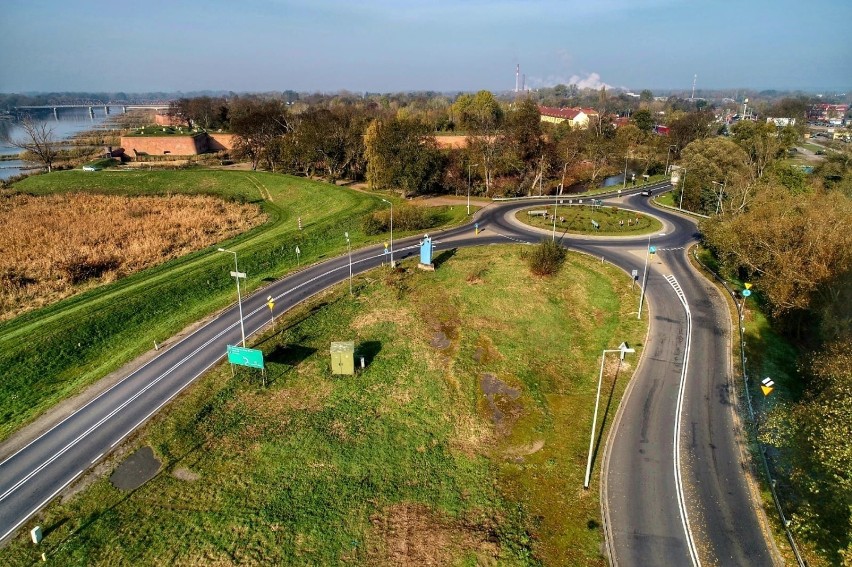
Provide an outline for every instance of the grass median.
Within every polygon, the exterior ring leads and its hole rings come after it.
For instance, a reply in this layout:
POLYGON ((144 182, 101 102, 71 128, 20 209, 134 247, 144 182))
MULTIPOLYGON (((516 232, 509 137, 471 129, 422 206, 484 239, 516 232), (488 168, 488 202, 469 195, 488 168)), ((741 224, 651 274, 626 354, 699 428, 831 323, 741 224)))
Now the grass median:
MULTIPOLYGON (((0 324, 0 370, 4 379, 0 384, 0 441, 61 400, 82 389, 180 331, 188 325, 233 302, 232 256, 216 253, 214 245, 28 313, 0 324)), ((265 224, 218 245, 238 252, 240 270, 247 273, 246 289, 247 293, 297 267, 341 253, 347 248, 343 233, 348 230, 354 246, 381 240, 382 236, 369 238, 361 231, 361 218, 386 204, 370 195, 304 179, 267 173, 199 170, 175 171, 110 171, 87 172, 74 170, 30 177, 14 186, 16 192, 40 195, 81 191, 114 195, 206 194, 237 201, 258 203, 269 218, 265 224), (295 247, 300 247, 301 257, 296 256, 295 247)), ((431 212, 441 224, 461 221, 458 211, 436 208, 431 212)))
MULTIPOLYGON (((555 230, 557 234, 569 233, 574 234, 589 234, 607 236, 617 235, 632 236, 659 232, 662 228, 660 221, 643 213, 614 206, 593 206, 566 204, 556 207, 555 230)), ((516 219, 530 226, 547 230, 554 230, 554 207, 537 206, 517 212, 516 219)))
MULTIPOLYGON (((635 295, 622 271, 581 255, 572 255, 554 278, 532 277, 523 259, 526 246, 508 246, 442 252, 436 259, 437 272, 420 272, 404 261, 402 271, 375 270, 355 279, 355 297, 341 284, 279 319, 277 331, 258 337, 253 346, 264 351, 267 363, 266 387, 256 371, 218 366, 177 399, 169 411, 154 418, 127 449, 150 445, 163 464, 158 475, 131 493, 114 488, 107 476, 119 462, 109 459, 84 492, 48 507, 4 552, 10 565, 32 563, 43 550, 55 563, 150 564, 167 559, 176 564, 217 563, 290 564, 396 564, 603 565, 597 457, 591 490, 582 489, 601 350, 626 341, 641 348, 646 323, 635 320, 635 295), (328 348, 333 340, 353 340, 367 367, 352 377, 330 375, 328 348), (27 531, 38 522, 48 535, 38 550, 26 541, 27 531)), ((610 424, 639 352, 616 376, 608 364, 598 423, 610 424)))

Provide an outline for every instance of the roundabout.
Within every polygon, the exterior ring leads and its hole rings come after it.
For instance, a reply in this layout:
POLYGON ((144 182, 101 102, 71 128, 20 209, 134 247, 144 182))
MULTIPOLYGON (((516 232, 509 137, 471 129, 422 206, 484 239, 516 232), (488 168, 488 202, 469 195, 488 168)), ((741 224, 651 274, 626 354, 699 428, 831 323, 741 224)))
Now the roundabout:
MULTIPOLYGON (((592 465, 595 477, 599 475, 606 550, 611 564, 627 565, 774 564, 774 554, 743 467, 747 460, 735 425, 736 397, 730 360, 730 323, 725 303, 713 287, 691 267, 686 249, 698 240, 694 220, 655 209, 636 190, 617 195, 600 195, 603 205, 629 209, 660 222, 661 229, 633 236, 579 235, 527 226, 516 219, 521 210, 554 206, 554 198, 494 203, 478 211, 467 225, 432 234, 436 255, 453 248, 510 243, 535 243, 549 235, 564 246, 621 268, 627 276, 648 262, 646 289, 648 311, 637 316, 652 316, 643 355, 613 423, 605 446, 592 465), (646 253, 653 244, 656 253, 649 259, 646 253)), ((228 344, 237 344, 241 334, 235 305, 183 339, 0 464, 0 539, 5 539, 49 501, 223 357, 228 344)), ((272 297, 281 313, 349 277, 350 258, 342 256, 306 268, 273 283, 242 301, 246 337, 253 336, 269 324, 267 297, 272 297)), ((356 275, 381 266, 386 257, 382 245, 351 251, 351 269, 356 275)), ((419 236, 393 242, 393 250, 399 260, 417 255, 419 236)))

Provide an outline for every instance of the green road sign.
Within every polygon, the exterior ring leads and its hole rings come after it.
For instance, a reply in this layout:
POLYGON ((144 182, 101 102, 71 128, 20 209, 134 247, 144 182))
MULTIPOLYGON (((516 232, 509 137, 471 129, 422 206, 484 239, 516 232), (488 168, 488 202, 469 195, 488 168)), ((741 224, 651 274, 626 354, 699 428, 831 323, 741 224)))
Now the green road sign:
POLYGON ((230 363, 254 368, 264 369, 264 365, 263 354, 261 350, 252 349, 229 345, 227 347, 228 360, 230 363))

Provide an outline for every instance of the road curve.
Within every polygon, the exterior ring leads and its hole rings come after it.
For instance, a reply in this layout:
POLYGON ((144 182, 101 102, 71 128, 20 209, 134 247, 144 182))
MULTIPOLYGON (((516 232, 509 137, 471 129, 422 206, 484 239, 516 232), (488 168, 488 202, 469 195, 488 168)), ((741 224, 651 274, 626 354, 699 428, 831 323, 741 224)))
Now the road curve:
MULTIPOLYGON (((652 239, 660 252, 649 267, 646 297, 654 317, 643 357, 607 443, 603 480, 604 517, 610 560, 619 565, 686 565, 691 564, 772 565, 772 558, 744 476, 731 400, 727 310, 713 287, 690 268, 684 248, 696 239, 695 223, 678 215, 654 211, 665 223, 667 236, 652 239), (692 314, 691 352, 684 371, 688 325, 685 304, 692 314), (686 521, 690 522, 696 557, 691 556, 686 521), (665 276, 674 276, 685 303, 665 276), (675 420, 682 397, 682 418, 675 420)), ((237 309, 234 305, 130 374, 0 464, 0 542, 8 539, 23 523, 202 374, 224 357, 227 344, 238 344, 240 337, 237 309)), ((341 256, 299 271, 260 290, 243 301, 244 323, 247 336, 255 334, 269 322, 266 296, 274 297, 278 314, 348 277, 348 257, 341 256)), ((471 224, 433 234, 437 250, 475 245, 538 241, 543 234, 513 221, 511 213, 530 204, 516 201, 489 205, 474 217, 483 232, 475 236, 471 224)), ((590 238, 559 235, 564 246, 604 258, 628 271, 638 269, 641 276, 647 238, 590 238)), ((353 274, 375 268, 388 259, 380 246, 352 251, 353 274)), ((600 197, 649 214, 651 207, 633 189, 616 201, 614 194, 600 197)), ((417 237, 394 241, 395 260, 416 254, 417 237)))

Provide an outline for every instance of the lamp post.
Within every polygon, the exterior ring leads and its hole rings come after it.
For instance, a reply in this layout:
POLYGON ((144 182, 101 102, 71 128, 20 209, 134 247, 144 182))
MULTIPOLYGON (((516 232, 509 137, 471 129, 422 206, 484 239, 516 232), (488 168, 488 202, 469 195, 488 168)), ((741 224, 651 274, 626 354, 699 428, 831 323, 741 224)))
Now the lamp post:
POLYGON ((721 205, 723 194, 725 187, 726 181, 722 183, 716 181, 712 181, 714 185, 718 185, 720 189, 719 190, 717 203, 716 214, 720 214, 721 205))
POLYGON ((623 178, 623 189, 626 188, 626 177, 628 165, 629 157, 629 149, 628 151, 625 158, 625 166, 623 178))
POLYGON ((677 148, 677 145, 669 145, 668 148, 667 153, 667 157, 665 171, 665 175, 669 175, 669 163, 670 153, 672 148, 677 148))
POLYGON ((683 177, 681 190, 679 206, 679 209, 683 210, 682 209, 683 196, 685 191, 685 183, 687 171, 686 169, 683 169, 683 177))
POLYGON ((239 280, 246 277, 246 274, 239 272, 237 262, 237 253, 234 251, 225 249, 220 247, 216 251, 233 254, 235 262, 235 271, 231 272, 231 276, 235 277, 238 295, 238 303, 240 320, 240 324, 242 340, 242 346, 246 348, 245 333, 243 319, 243 314, 241 304, 241 294, 239 280))
POLYGON ((350 295, 352 295, 352 267, 351 246, 348 231, 344 233, 345 235, 346 241, 348 249, 349 265, 349 287, 350 295))
MULTIPOLYGON (((648 266, 648 259, 650 255, 651 251, 650 242, 652 236, 653 235, 649 234, 645 258, 645 263, 643 273, 643 277, 642 284, 640 292, 640 299, 639 308, 638 312, 637 319, 641 319, 641 313, 646 285, 646 281, 648 266)), ((665 236, 665 233, 660 233, 659 236, 665 236)))
POLYGON ((472 164, 468 163, 468 171, 469 175, 468 175, 467 208, 467 215, 470 216, 470 200, 471 178, 471 167, 480 165, 478 164, 472 164))
POLYGON ((601 363, 593 419, 591 429, 591 434, 586 473, 585 472, 584 488, 588 489, 590 481, 591 470, 595 432, 599 403, 604 367, 605 357, 607 353, 619 352, 620 354, 618 370, 623 360, 626 353, 634 353, 635 349, 629 348, 626 342, 622 342, 618 349, 604 349, 602 352, 601 363))
POLYGON ((393 206, 392 202, 382 198, 382 201, 389 204, 391 213, 390 220, 390 262, 391 268, 395 267, 393 256, 393 206))
MULTIPOLYGON (((563 187, 560 183, 559 191, 556 199, 554 205, 553 222, 552 241, 556 242, 555 240, 556 216, 559 199, 561 196, 563 187)), ((563 180, 564 178, 564 172, 563 174, 563 180)))

